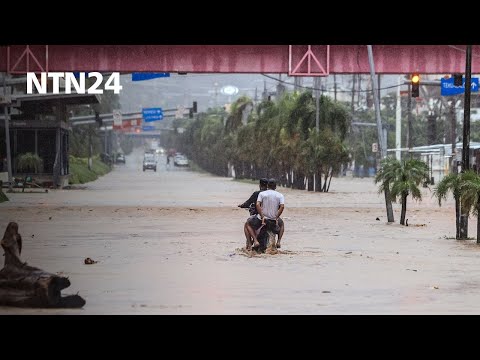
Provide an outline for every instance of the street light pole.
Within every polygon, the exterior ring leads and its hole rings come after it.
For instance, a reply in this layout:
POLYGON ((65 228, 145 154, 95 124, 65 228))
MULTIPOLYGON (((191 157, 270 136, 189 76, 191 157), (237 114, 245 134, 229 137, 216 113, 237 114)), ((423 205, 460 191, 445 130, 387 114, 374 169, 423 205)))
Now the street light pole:
POLYGON ((13 179, 12 174, 11 151, 10 143, 9 122, 9 107, 7 104, 7 92, 6 83, 7 73, 4 74, 3 83, 5 103, 4 107, 5 125, 6 150, 7 162, 7 166, 9 186, 9 192, 13 192, 13 179))
POLYGON ((319 102, 320 98, 320 79, 319 77, 315 77, 314 80, 315 95, 316 105, 316 131, 318 134, 319 130, 319 114, 320 106, 319 102))
MULTIPOLYGON (((470 108, 471 86, 471 71, 472 49, 472 45, 467 45, 466 50, 465 84, 464 112, 463 135, 462 162, 462 173, 470 169, 469 142, 470 144, 470 108)), ((468 215, 461 205, 460 230, 460 239, 468 239, 468 215)), ((479 238, 477 237, 477 243, 479 238)))
MULTIPOLYGON (((380 107, 379 94, 377 90, 375 75, 374 61, 373 56, 372 45, 367 45, 369 62, 370 66, 370 72, 372 83, 375 110, 376 112, 377 127, 378 137, 378 145, 380 149, 381 157, 383 159, 385 159, 387 155, 386 140, 384 143, 383 136, 382 122, 381 120, 380 107)), ((392 204, 388 187, 385 187, 385 201, 386 205, 387 215, 388 222, 394 222, 394 216, 393 211, 392 204)))
POLYGON ((470 109, 471 87, 471 71, 472 49, 472 45, 467 45, 466 52, 466 59, 465 82, 465 88, 464 111, 463 141, 462 160, 462 172, 470 169, 470 156, 469 152, 470 134, 470 109))
POLYGON ((412 140, 411 142, 412 134, 412 111, 411 100, 412 96, 411 85, 409 82, 408 86, 408 90, 407 109, 407 147, 409 150, 410 158, 412 153, 411 151, 412 149, 412 140))
POLYGON ((400 86, 404 77, 400 76, 399 76, 398 80, 396 110, 396 128, 395 126, 396 134, 395 140, 396 154, 396 159, 400 161, 401 159, 401 105, 400 86))

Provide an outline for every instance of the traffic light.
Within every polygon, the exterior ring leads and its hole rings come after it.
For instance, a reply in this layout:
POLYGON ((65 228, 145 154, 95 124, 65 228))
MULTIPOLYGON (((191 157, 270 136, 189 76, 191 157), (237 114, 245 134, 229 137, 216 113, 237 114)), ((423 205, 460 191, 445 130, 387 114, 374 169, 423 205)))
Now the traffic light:
POLYGON ((454 81, 454 86, 462 86, 463 84, 463 74, 455 74, 453 75, 454 81))
POLYGON ((197 103, 195 100, 193 103, 193 108, 192 106, 193 113, 197 113, 197 103))
POLYGON ((413 73, 411 79, 411 87, 412 85, 411 92, 411 96, 417 98, 415 97, 419 97, 420 78, 420 77, 418 73, 413 73))
POLYGON ((193 118, 193 114, 194 112, 193 108, 190 108, 189 111, 189 118, 193 118))

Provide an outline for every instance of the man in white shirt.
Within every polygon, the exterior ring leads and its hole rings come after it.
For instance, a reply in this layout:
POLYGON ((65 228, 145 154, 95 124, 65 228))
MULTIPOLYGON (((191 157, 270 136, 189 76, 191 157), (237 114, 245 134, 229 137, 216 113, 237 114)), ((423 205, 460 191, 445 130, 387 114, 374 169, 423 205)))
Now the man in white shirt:
POLYGON ((256 204, 259 219, 261 219, 261 224, 265 224, 266 219, 275 220, 277 225, 278 231, 278 238, 276 246, 278 248, 280 248, 280 244, 283 234, 284 230, 284 226, 283 221, 279 218, 283 212, 284 208, 284 196, 280 192, 276 191, 276 183, 275 179, 269 179, 267 186, 267 190, 259 193, 256 204))

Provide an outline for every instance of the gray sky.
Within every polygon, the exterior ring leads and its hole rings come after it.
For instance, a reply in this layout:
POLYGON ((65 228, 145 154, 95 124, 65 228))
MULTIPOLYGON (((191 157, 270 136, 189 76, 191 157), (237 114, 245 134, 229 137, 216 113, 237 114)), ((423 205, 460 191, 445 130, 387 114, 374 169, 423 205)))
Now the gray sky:
MULTIPOLYGON (((254 98, 256 88, 260 101, 265 84, 268 92, 274 92, 279 82, 261 74, 191 74, 183 75, 173 74, 169 77, 142 81, 131 82, 131 74, 121 75, 121 84, 123 88, 120 94, 120 100, 123 112, 135 112, 147 107, 160 107, 164 109, 175 108, 179 106, 191 107, 194 100, 198 102, 198 111, 203 111, 210 107, 221 106, 234 101, 240 96, 245 95, 254 98), (239 89, 238 94, 230 96, 223 94, 221 90, 225 86, 233 86, 239 89)), ((351 75, 337 75, 337 90, 351 90, 351 75)), ((397 75, 386 75, 382 77, 381 86, 384 87, 396 84, 397 75)), ((333 97, 334 78, 331 74, 328 78, 322 78, 322 82, 333 97)), ((304 86, 313 86, 313 81, 311 77, 306 77, 302 79, 304 86)), ((363 75, 362 89, 367 89, 369 75, 363 75)), ((282 74, 281 79, 287 82, 293 84, 294 78, 282 74)), ((279 74, 269 74, 268 76, 279 78, 279 74)), ((383 95, 395 89, 385 90, 383 95)), ((294 85, 285 85, 292 90, 294 85)))

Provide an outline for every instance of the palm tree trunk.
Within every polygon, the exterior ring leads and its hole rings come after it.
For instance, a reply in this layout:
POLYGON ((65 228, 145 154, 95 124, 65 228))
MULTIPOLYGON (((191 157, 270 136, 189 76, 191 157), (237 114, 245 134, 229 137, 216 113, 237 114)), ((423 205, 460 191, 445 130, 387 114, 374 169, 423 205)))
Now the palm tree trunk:
POLYGON ((454 196, 455 200, 455 209, 456 227, 456 239, 459 240, 460 238, 460 202, 458 196, 454 196))
POLYGON ((314 189, 314 180, 313 173, 310 172, 308 176, 308 191, 313 191, 314 189))
POLYGON ((333 175, 333 168, 332 171, 331 171, 329 180, 327 190, 326 188, 326 192, 328 192, 330 187, 331 180, 333 175))
POLYGON ((299 171, 295 173, 294 184, 294 189, 298 189, 305 190, 304 181, 305 177, 302 171, 299 171))
POLYGON ((462 203, 460 205, 460 212, 461 210, 460 219, 460 228, 459 239, 462 240, 466 240, 468 237, 468 219, 469 215, 467 210, 466 212, 463 208, 464 207, 462 203))
POLYGON ((290 168, 289 170, 288 173, 288 185, 287 183, 288 188, 293 188, 293 172, 290 168))
POLYGON ((281 170, 279 175, 280 183, 282 187, 287 187, 288 185, 288 180, 285 171, 281 170))
POLYGON ((394 222, 394 217, 392 205, 392 201, 391 201, 389 188, 390 187, 386 186, 384 191, 386 208, 387 214, 387 220, 390 224, 390 222, 394 222))
POLYGON ((401 216, 400 223, 401 225, 405 225, 406 210, 407 204, 407 196, 406 194, 402 194, 402 200, 401 216))
POLYGON ((322 189, 321 191, 324 192, 326 192, 327 187, 328 183, 329 169, 328 169, 325 174, 325 176, 322 189))
POLYGON ((468 214, 461 214, 460 217, 460 235, 459 239, 462 240, 466 240, 468 237, 468 214))
POLYGON ((322 184, 322 176, 321 167, 319 167, 316 169, 315 178, 315 192, 321 192, 322 184))

